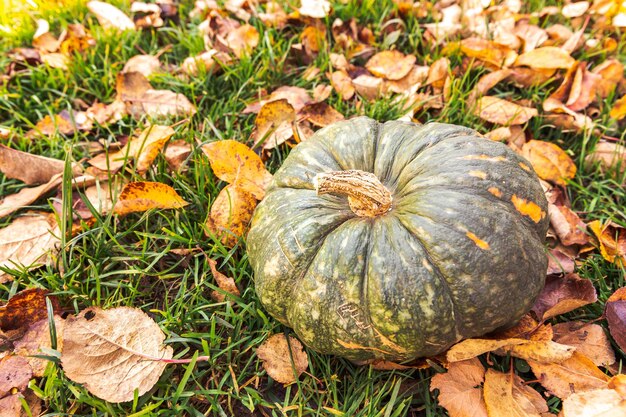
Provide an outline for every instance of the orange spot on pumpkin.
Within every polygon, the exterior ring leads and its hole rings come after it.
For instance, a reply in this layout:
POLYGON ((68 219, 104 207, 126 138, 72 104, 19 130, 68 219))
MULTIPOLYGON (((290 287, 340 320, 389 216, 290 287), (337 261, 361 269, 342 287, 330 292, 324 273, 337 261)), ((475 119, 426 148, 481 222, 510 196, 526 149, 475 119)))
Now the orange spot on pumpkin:
POLYGON ((535 203, 519 197, 513 194, 511 200, 515 207, 517 211, 524 215, 530 217, 536 224, 545 217, 546 213, 542 211, 540 207, 535 203))
POLYGON ((495 156, 495 157, 484 154, 480 154, 482 155, 467 155, 463 157, 462 158, 462 159, 467 160, 483 160, 493 162, 502 162, 507 160, 504 156, 495 156))
POLYGON ((529 166, 522 162, 520 162, 519 165, 521 168, 528 172, 532 171, 531 170, 529 166))
POLYGON ((469 175, 475 177, 483 179, 485 179, 487 178, 487 174, 485 172, 481 171, 476 171, 474 170, 469 172, 469 175))
POLYGON ((502 196, 502 192, 497 188, 495 187, 491 187, 487 189, 492 194, 497 197, 501 197, 502 196))
POLYGON ((481 239, 471 232, 466 232, 466 236, 470 239, 480 248, 484 250, 489 250, 490 248, 489 244, 485 241, 481 239))

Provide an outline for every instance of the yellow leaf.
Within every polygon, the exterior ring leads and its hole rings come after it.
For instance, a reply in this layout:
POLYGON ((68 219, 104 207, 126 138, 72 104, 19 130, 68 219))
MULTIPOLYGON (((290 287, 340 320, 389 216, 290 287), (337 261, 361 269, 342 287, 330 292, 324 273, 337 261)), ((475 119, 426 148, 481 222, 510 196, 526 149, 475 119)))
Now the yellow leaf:
POLYGON ((253 195, 239 187, 238 184, 231 184, 223 189, 218 195, 211 207, 209 219, 207 221, 207 229, 211 232, 219 237, 225 246, 232 247, 237 243, 238 239, 244 235, 248 228, 248 226, 257 203, 253 195))
POLYGON ((523 54, 518 57, 515 63, 516 66, 527 66, 536 69, 568 69, 576 61, 567 52, 560 48, 551 46, 547 46, 532 50, 523 54))
POLYGON ((613 263, 626 263, 626 229, 617 226, 610 222, 603 224, 600 221, 596 220, 591 222, 587 225, 596 237, 600 251, 604 259, 613 263))
POLYGON ((153 209, 175 209, 184 207, 189 204, 180 197, 173 188, 165 184, 154 182, 131 182, 123 188, 119 198, 113 209, 116 214, 123 215, 134 212, 141 212, 153 209))
POLYGON ((525 107, 493 96, 484 96, 477 100, 476 105, 474 110, 474 114, 485 120, 495 124, 510 125, 518 125, 526 123, 530 119, 538 114, 537 109, 525 107))
POLYGON ((613 107, 610 112, 610 116, 616 120, 620 120, 626 117, 626 95, 624 95, 614 103, 613 107))
POLYGON ((566 186, 566 180, 574 178, 576 171, 576 166, 570 157, 560 147, 555 144, 548 142, 536 140, 532 140, 523 145, 523 154, 531 163, 537 174, 540 178, 562 186, 566 186))
POLYGON ((301 344, 298 340, 293 337, 289 336, 289 343, 285 334, 281 333, 272 336, 260 345, 256 353, 263 363, 263 367, 271 377, 279 383, 288 384, 295 382, 299 375, 307 369, 308 365, 308 357, 301 344))
POLYGON ((272 175, 268 172, 259 156, 244 144, 233 140, 224 140, 210 143, 202 146, 203 151, 208 157, 212 168, 215 174, 218 178, 231 184, 236 183, 240 189, 253 195, 257 200, 261 200, 264 196, 267 188, 272 179, 272 175))
POLYGON ((272 149, 290 139, 293 135, 292 123, 296 118, 296 114, 292 105, 285 99, 267 102, 260 110, 255 121, 255 129, 252 135, 253 142, 256 144, 262 143, 264 149, 272 149))
POLYGON ((489 417, 539 417, 541 413, 547 413, 549 409, 545 400, 538 392, 527 386, 521 378, 514 374, 507 374, 499 372, 493 369, 488 369, 485 376, 484 391, 484 397, 489 417))
POLYGON ((414 55, 405 55, 401 52, 396 50, 381 51, 369 59, 365 66, 371 73, 378 77, 385 78, 391 80, 399 80, 405 77, 413 68, 416 58, 414 55))

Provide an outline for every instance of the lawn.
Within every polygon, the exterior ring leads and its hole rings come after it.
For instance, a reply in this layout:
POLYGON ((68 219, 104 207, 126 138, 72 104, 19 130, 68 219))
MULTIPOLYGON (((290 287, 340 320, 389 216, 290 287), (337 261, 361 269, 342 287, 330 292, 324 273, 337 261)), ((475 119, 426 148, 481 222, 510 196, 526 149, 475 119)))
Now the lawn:
MULTIPOLYGON (((308 367, 292 384, 281 384, 268 375, 256 351, 273 334, 297 335, 268 314, 257 298, 244 234, 223 236, 210 227, 211 208, 228 182, 217 177, 204 145, 231 138, 256 150, 270 174, 276 172, 294 146, 332 118, 365 115, 382 122, 401 118, 419 123, 442 122, 468 126, 529 156, 533 139, 554 144, 551 156, 539 145, 531 162, 549 188, 548 197, 557 211, 567 212, 571 234, 550 228, 548 254, 563 264, 552 264, 554 280, 575 274, 593 284, 598 300, 545 320, 549 324, 580 321, 599 325, 617 360, 599 371, 609 375, 621 373, 626 356, 603 318, 608 297, 625 285, 626 242, 626 157, 624 152, 626 104, 619 101, 625 92, 626 35, 619 23, 619 3, 596 1, 589 10, 564 12, 561 2, 531 0, 514 13, 465 2, 462 10, 481 10, 480 19, 467 20, 441 13, 454 2, 336 1, 317 18, 298 13, 299 1, 277 2, 287 15, 283 19, 268 3, 218 1, 210 12, 210 2, 181 1, 175 8, 162 7, 162 26, 122 31, 105 27, 81 0, 4 1, 0 24, 0 142, 10 148, 63 161, 63 181, 0 220, 2 228, 31 212, 55 213, 60 235, 56 256, 37 269, 12 264, 0 267, 8 276, 0 285, 1 304, 28 288, 46 289, 59 300, 59 312, 66 318, 94 305, 106 309, 125 306, 140 309, 159 325, 176 359, 191 359, 191 363, 167 365, 157 383, 144 394, 121 404, 102 400, 65 375, 55 343, 41 353, 49 362, 42 377, 31 378, 27 385, 41 401, 43 415, 133 416, 463 416, 441 406, 430 386, 433 375, 444 373, 448 364, 432 359, 427 367, 381 370, 374 364, 360 365, 306 348, 308 367), (84 203, 83 191, 70 200, 73 162, 86 169, 97 153, 113 153, 152 123, 174 128, 166 149, 175 142, 186 150, 175 168, 166 151, 154 153, 154 161, 142 170, 127 154, 118 172, 103 167, 98 184, 147 181, 170 185, 187 204, 184 208, 139 210, 125 215, 84 203), (163 117, 145 108, 81 125, 81 116, 96 103, 110 104, 124 94, 135 94, 131 80, 120 87, 120 74, 131 57, 143 54, 156 55, 161 67, 147 77, 152 88, 184 95, 196 111, 174 110, 163 117), (271 129, 264 130, 253 104, 284 86, 303 88, 312 100, 326 103, 320 115, 307 115, 295 106, 297 93, 286 94, 292 110, 299 114, 295 138, 290 132, 284 144, 263 147, 264 136, 276 137, 271 129), (581 40, 565 47, 564 55, 550 55, 547 61, 567 63, 544 67, 531 57, 523 75, 514 58, 523 54, 523 44, 504 47, 496 26, 510 18, 544 30, 543 46, 560 47, 580 30, 581 40), (372 54, 393 49, 416 57, 414 90, 398 81, 398 91, 380 92, 395 75, 359 78, 372 54), (514 108, 486 114, 476 111, 477 83, 502 68, 511 70, 479 94, 506 100, 514 108), (83 24, 84 36, 70 36, 53 52, 49 43, 32 44, 40 18, 48 22, 50 35, 57 38, 70 25, 83 24), (206 68, 186 72, 183 62, 208 50, 208 42, 221 51, 206 68), (221 273, 234 279, 239 295, 224 290, 211 271, 210 259, 221 273), (342 70, 350 82, 358 84, 354 96, 332 76, 342 70), (492 23, 483 37, 466 27, 481 21, 492 23), (238 33, 227 18, 252 27, 238 33), (545 101, 555 97, 562 107, 550 110, 545 101), (566 77, 572 82, 577 77, 589 81, 563 87, 566 77), (606 146, 605 158, 598 157, 598 146, 606 146), (39 47, 36 59, 26 48, 39 47), (529 112, 526 120, 518 121, 519 112, 529 112), (610 70, 592 72, 604 63, 610 70), (584 91, 574 98, 573 87, 584 91)), ((526 360, 510 353, 480 355, 482 366, 519 376, 546 399, 550 413, 559 414, 563 401, 534 374, 526 360)), ((0 196, 6 197, 30 186, 8 173, 0 176, 0 196)), ((110 2, 132 17, 130 0, 110 2)), ((12 349, 10 337, 2 333, 4 351, 12 349)), ((148 27, 149 13, 133 13, 148 27)))

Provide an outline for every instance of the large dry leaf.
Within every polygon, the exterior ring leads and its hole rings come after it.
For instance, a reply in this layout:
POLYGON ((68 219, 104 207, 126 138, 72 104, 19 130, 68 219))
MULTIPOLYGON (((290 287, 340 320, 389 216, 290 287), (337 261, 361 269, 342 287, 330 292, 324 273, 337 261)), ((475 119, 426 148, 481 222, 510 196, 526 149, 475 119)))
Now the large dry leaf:
POLYGON ((55 310, 59 308, 58 299, 54 296, 49 296, 47 290, 36 288, 31 288, 19 292, 9 299, 8 303, 4 306, 0 308, 0 329, 4 331, 18 329, 23 327, 27 327, 36 322, 47 317, 47 311, 46 298, 49 298, 55 310))
POLYGON ((554 340, 558 343, 569 345, 575 347, 577 351, 583 354, 593 361, 596 366, 609 366, 616 362, 615 354, 607 337, 602 326, 592 323, 585 323, 577 321, 559 323, 553 326, 554 340))
POLYGON ((581 353, 575 351, 572 357, 560 363, 543 364, 530 360, 528 362, 535 375, 541 384, 551 393, 562 399, 566 398, 573 393, 605 388, 609 379, 591 360, 581 353))
POLYGON ((116 7, 108 3, 97 1, 91 1, 87 3, 88 9, 95 15, 100 25, 106 28, 110 28, 123 31, 128 30, 135 30, 135 24, 126 14, 116 7))
POLYGON ((318 102, 307 105, 303 108, 298 115, 299 119, 303 119, 308 121, 312 124, 319 127, 323 127, 345 119, 342 114, 325 102, 318 102))
POLYGON ((255 129, 251 136, 254 144, 262 144, 264 149, 272 149, 290 139, 293 135, 292 123, 296 120, 296 114, 294 109, 285 98, 265 103, 259 112, 255 121, 255 129))
POLYGON ((278 382, 285 384, 290 384, 296 381, 299 376, 308 368, 308 356, 304 350, 301 343, 293 337, 289 336, 289 341, 284 333, 273 335, 265 341, 257 348, 256 353, 263 363, 263 367, 267 371, 268 375, 278 382))
POLYGON ((544 288, 536 300, 532 310, 539 320, 546 320, 552 317, 569 312, 575 309, 597 301, 597 296, 593 284, 590 280, 581 278, 576 274, 571 273, 562 277, 558 276, 548 276, 544 288))
POLYGON ((383 93, 384 83, 382 79, 377 77, 372 76, 367 74, 363 74, 358 76, 352 80, 352 84, 358 94, 362 97, 369 101, 373 101, 376 99, 381 97, 383 93))
POLYGON ((238 183, 229 185, 221 190, 211 207, 210 214, 206 224, 207 229, 210 233, 219 237, 223 244, 229 247, 235 246, 239 239, 244 236, 248 229, 248 226, 257 203, 257 201, 253 195, 239 187, 238 183))
POLYGON ((605 306, 605 314, 611 335, 619 347, 624 351, 626 351, 626 287, 622 287, 615 291, 609 298, 605 306))
POLYGON ((477 98, 484 95, 492 88, 500 82, 505 79, 511 75, 511 70, 507 69, 503 69, 501 70, 493 71, 481 77, 471 92, 467 102, 474 103, 477 98))
POLYGON ((405 77, 413 68, 416 58, 414 55, 405 55, 397 50, 381 51, 369 59, 365 66, 371 73, 378 77, 385 78, 389 80, 399 80, 405 77))
MULTIPOLYGON (((234 279, 223 274, 217 270, 217 261, 209 258, 208 257, 207 262, 208 262, 213 276, 220 289, 227 293, 239 296, 240 292, 236 285, 234 279)), ((225 300, 225 296, 222 292, 216 291, 211 291, 211 297, 217 301, 221 302, 225 300)))
MULTIPOLYGON (((47 214, 31 214, 14 220, 10 225, 0 229, 0 266, 11 268, 15 267, 32 269, 51 262, 60 240, 59 238, 60 230, 53 215, 47 214)), ((0 271, 0 284, 14 279, 8 273, 0 271)))
POLYGON ((499 355, 509 355, 527 360, 532 360, 544 363, 560 362, 571 357, 574 350, 573 347, 553 342, 549 340, 528 340, 515 338, 501 340, 483 339, 467 339, 453 346, 447 353, 447 359, 451 362, 455 362, 470 359, 480 355, 484 353, 492 351, 499 355))
POLYGON ((0 399, 12 393, 14 389, 19 392, 23 391, 27 388, 29 380, 31 379, 33 375, 32 370, 25 358, 18 356, 12 355, 3 358, 0 362, 0 399))
POLYGON ((210 143, 202 146, 202 150, 208 157, 213 171, 218 178, 230 184, 236 183, 238 187, 254 196, 257 200, 261 200, 264 196, 267 188, 272 179, 272 175, 265 167, 261 158, 245 145, 239 142, 232 140, 224 140, 210 143))
POLYGON ((598 142, 593 150, 585 158, 585 164, 587 168, 590 168, 593 164, 598 163, 603 171, 617 170, 620 174, 626 171, 626 147, 614 142, 598 142))
POLYGON ((558 417, 619 417, 626 416, 626 399, 615 390, 611 389, 600 389, 598 390, 588 391, 580 393, 575 393, 571 395, 563 401, 561 414, 558 417))
POLYGON ((61 173, 52 177, 48 183, 33 187, 23 188, 17 193, 5 196, 0 202, 0 218, 8 215, 20 209, 29 205, 58 187, 62 182, 63 178, 63 174, 61 173))
POLYGON ((517 53, 507 46, 500 44, 496 42, 474 37, 475 38, 468 38, 461 41, 461 51, 470 58, 475 58, 485 62, 493 67, 500 68, 512 65, 515 61, 517 57, 517 53))
MULTIPOLYGON (((32 324, 20 339, 14 342, 14 353, 25 358, 30 366, 35 377, 44 377, 46 368, 50 362, 46 359, 37 356, 45 355, 47 350, 52 349, 49 321, 47 317, 32 324)), ((63 345, 63 338, 62 338, 65 322, 65 320, 58 315, 54 315, 54 322, 56 333, 56 350, 61 352, 63 345)))
MULTIPOLYGON (((63 172, 64 168, 65 162, 61 160, 45 157, 20 151, 15 149, 9 148, 4 145, 0 144, 0 170, 6 177, 17 179, 28 185, 43 184, 51 180, 52 177, 63 172)), ((80 174, 80 167, 74 167, 75 174, 80 174)))
POLYGON ((603 223, 597 220, 591 222, 587 225, 595 237, 600 251, 603 258, 609 262, 619 264, 626 264, 626 229, 611 222, 607 222, 603 223))
POLYGON ((531 50, 521 55, 516 60, 515 65, 520 66, 527 66, 536 69, 568 69, 576 61, 567 52, 560 48, 551 46, 547 46, 531 50))
POLYGON ((545 400, 538 392, 527 386, 521 378, 513 373, 509 374, 502 373, 492 369, 488 369, 485 376, 484 389, 484 397, 489 417, 541 417, 541 413, 547 413, 549 409, 545 400))
POLYGON ((64 342, 61 357, 61 362, 66 375, 72 381, 83 384, 91 394, 110 402, 124 402, 133 400, 135 389, 140 397, 153 387, 160 377, 166 365, 166 360, 172 359, 173 349, 164 345, 165 335, 157 324, 147 315, 137 308, 121 307, 105 310, 96 307, 92 307, 82 311, 78 316, 67 318, 63 335, 64 342))
POLYGON ((576 166, 567 153, 554 143, 537 140, 532 140, 523 145, 522 149, 524 157, 532 164, 535 171, 540 178, 554 183, 558 185, 565 186, 568 180, 574 178, 576 171, 576 166))
POLYGON ((438 403, 447 410, 451 417, 487 417, 487 410, 483 398, 483 390, 481 386, 484 380, 485 374, 485 370, 483 366, 477 358, 453 363, 451 363, 446 374, 437 374, 432 377, 430 385, 430 390, 439 389, 438 403))
POLYGON ((153 209, 176 209, 184 207, 189 204, 181 198, 175 190, 170 186, 162 183, 154 182, 132 182, 125 185, 113 209, 116 214, 123 215, 135 212, 141 212, 153 209))
POLYGON ((539 114, 536 109, 522 106, 506 100, 491 96, 483 96, 477 100, 474 110, 474 114, 486 121, 497 124, 506 125, 518 125, 526 123, 529 119, 539 114))
POLYGON ((122 72, 138 72, 147 77, 161 70, 161 64, 158 57, 153 55, 145 54, 143 55, 137 55, 130 58, 124 65, 122 72))

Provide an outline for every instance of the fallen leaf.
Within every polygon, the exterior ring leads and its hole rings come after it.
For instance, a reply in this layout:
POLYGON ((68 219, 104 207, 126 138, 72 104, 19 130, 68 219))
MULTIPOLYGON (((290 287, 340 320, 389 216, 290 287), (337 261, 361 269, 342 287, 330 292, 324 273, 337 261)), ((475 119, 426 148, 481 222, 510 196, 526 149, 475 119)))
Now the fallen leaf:
POLYGON ((306 105, 312 102, 312 99, 306 89, 300 87, 288 86, 281 86, 275 90, 266 98, 262 100, 249 104, 243 111, 244 114, 251 113, 258 113, 264 105, 270 102, 285 99, 293 108, 297 113, 306 105))
POLYGON ((600 389, 578 393, 573 393, 563 401, 560 417, 616 417, 626 415, 626 402, 623 397, 616 391, 612 389, 600 389))
POLYGON ((498 68, 506 67, 512 65, 515 61, 518 54, 509 47, 496 42, 474 37, 471 38, 463 39, 460 44, 461 50, 465 55, 471 58, 475 58, 489 64, 493 67, 498 68))
POLYGON ((544 321, 552 317, 566 313, 588 304, 597 301, 597 296, 593 284, 590 280, 581 278, 576 274, 572 273, 564 276, 548 276, 544 288, 538 297, 531 311, 534 313, 539 320, 544 321))
POLYGON ((611 109, 609 114, 613 119, 620 120, 626 117, 626 95, 624 95, 616 101, 611 109))
POLYGON ((303 48, 305 53, 308 57, 313 58, 317 56, 320 50, 322 50, 325 46, 326 33, 325 28, 321 28, 316 26, 307 26, 302 32, 300 36, 303 48))
POLYGON ((613 338, 619 347, 624 351, 626 350, 626 287, 622 287, 615 291, 607 301, 605 307, 605 314, 609 327, 610 333, 613 338))
POLYGON ((430 391, 439 390, 438 403, 447 410, 451 417, 488 417, 487 411, 483 397, 483 389, 481 385, 484 381, 485 373, 485 369, 477 358, 451 363, 448 368, 448 372, 444 374, 440 373, 433 376, 430 385, 430 391))
POLYGON ((227 35, 226 40, 227 47, 239 58, 250 54, 253 49, 258 45, 259 39, 259 34, 257 30, 253 25, 245 24, 232 31, 227 35))
POLYGON ((558 100, 552 99, 550 97, 543 102, 543 109, 547 112, 554 112, 559 114, 549 114, 544 116, 544 118, 560 127, 564 128, 564 130, 573 130, 578 131, 591 129, 594 125, 593 121, 589 116, 578 113, 570 109, 563 103, 558 100))
POLYGON ((56 311, 59 307, 58 300, 55 296, 49 296, 49 291, 39 288, 24 289, 11 297, 6 305, 0 308, 0 329, 4 331, 17 329, 29 326, 42 319, 47 318, 47 311, 46 298, 48 298, 56 311))
POLYGON ((23 188, 17 193, 5 196, 0 202, 0 218, 8 215, 31 204, 43 196, 47 194, 59 186, 62 182, 63 178, 63 174, 57 174, 51 178, 49 182, 35 187, 23 188))
POLYGON ((155 182, 132 182, 125 185, 113 209, 114 212, 119 215, 124 215, 135 212, 141 212, 153 209, 176 209, 184 207, 189 204, 181 198, 173 188, 166 184, 155 182))
POLYGON ((508 354, 512 356, 527 360, 532 360, 544 363, 560 362, 570 357, 574 349, 573 347, 555 343, 549 340, 530 340, 515 338, 511 338, 502 340, 482 339, 467 339, 455 345, 448 351, 447 356, 448 361, 453 362, 467 360, 488 352, 494 352, 499 355, 504 356, 508 354))
POLYGON ((329 1, 325 0, 301 0, 301 6, 298 10, 299 13, 304 16, 321 19, 327 16, 330 11, 331 6, 329 1))
POLYGON ((343 100, 348 100, 352 98, 355 94, 356 90, 348 73, 343 70, 333 72, 330 76, 330 80, 331 84, 343 100))
POLYGON ((549 250, 548 259, 549 261, 547 275, 558 274, 568 274, 574 272, 576 266, 574 260, 577 256, 577 252, 572 254, 565 246, 557 246, 557 247, 549 250))
POLYGON ((484 389, 484 398, 489 417, 540 417, 542 413, 547 413, 549 409, 545 399, 536 391, 530 387, 524 384, 524 380, 512 373, 506 374, 492 369, 488 369, 485 376, 484 389))
POLYGON ((511 338, 503 340, 479 339, 467 339, 460 342, 451 347, 448 351, 446 357, 449 362, 456 362, 463 361, 474 358, 484 353, 490 352, 503 347, 510 347, 516 345, 528 343, 528 340, 516 338, 511 338))
POLYGON ((598 246, 604 259, 611 263, 622 264, 626 263, 626 229, 611 222, 602 223, 597 220, 589 222, 587 226, 593 233, 597 240, 598 246))
POLYGON ((97 1, 91 1, 87 3, 88 9, 95 15, 100 25, 106 29, 116 29, 121 31, 130 30, 135 30, 135 24, 126 14, 116 7, 108 3, 97 1))
POLYGON ((472 90, 468 98, 468 103, 474 103, 476 99, 485 94, 492 88, 500 82, 507 78, 512 72, 508 69, 503 69, 501 70, 493 71, 481 77, 477 83, 472 90))
POLYGON ((536 140, 531 140, 522 147, 523 155, 532 165, 535 171, 540 178, 554 183, 558 185, 565 186, 568 180, 574 178, 576 171, 576 166, 570 157, 559 146, 554 143, 536 140))
POLYGON ((531 118, 538 115, 537 109, 525 107, 506 100, 490 96, 483 96, 477 100, 476 105, 474 110, 474 114, 482 119, 492 123, 506 125, 517 125, 526 123, 531 118))
MULTIPOLYGON (((60 241, 59 237, 60 231, 54 216, 46 213, 37 213, 17 218, 10 224, 0 230, 0 266, 7 268, 21 268, 32 269, 50 263, 60 241)), ((7 273, 0 270, 0 283, 4 283, 14 279, 7 273)))
POLYGON ((328 104, 324 102, 320 102, 307 105, 298 114, 299 118, 306 120, 318 127, 323 127, 345 119, 344 116, 328 104))
MULTIPOLYGON (((238 296, 241 294, 235 283, 234 279, 223 274, 217 270, 217 263, 215 260, 208 258, 207 261, 208 262, 213 276, 217 283, 219 288, 224 291, 231 294, 238 296)), ((224 294, 218 291, 212 291, 211 295, 213 299, 217 300, 219 302, 223 302, 225 298, 224 294)))
MULTIPOLYGON (((46 368, 51 361, 37 356, 45 354, 45 349, 52 349, 49 321, 47 317, 33 323, 28 329, 22 337, 14 342, 14 353, 25 358, 32 370, 33 376, 38 377, 44 377, 46 368)), ((63 345, 63 335, 65 320, 58 315, 54 315, 54 320, 56 336, 56 350, 61 352, 63 345)))
POLYGON ((244 191, 248 192, 258 200, 262 199, 268 186, 272 179, 272 175, 268 172, 259 156, 244 144, 233 140, 223 140, 210 143, 202 146, 202 150, 208 157, 214 174, 220 179, 230 184, 235 184, 244 191))
POLYGON ((261 359, 264 368, 270 377, 282 384, 290 384, 296 381, 299 376, 308 368, 308 356, 304 350, 301 343, 293 337, 289 336, 289 342, 285 334, 281 333, 273 335, 259 346, 256 351, 257 356, 261 359))
POLYGON ((157 56, 145 54, 146 55, 137 55, 130 58, 124 65, 122 72, 138 72, 147 77, 161 70, 161 64, 157 56))
POLYGON ((603 61, 590 71, 601 76, 599 82, 598 80, 597 89, 598 95, 603 98, 607 97, 612 93, 623 78, 624 70, 624 65, 618 60, 613 58, 611 59, 607 59, 603 61))
POLYGON ((15 390, 19 392, 23 391, 27 388, 29 380, 33 377, 32 371, 26 360, 20 356, 10 355, 0 360, 0 399, 14 392, 11 391, 15 390))
POLYGON ((166 360, 172 358, 173 348, 163 345, 165 335, 158 325, 147 315, 138 309, 129 307, 120 307, 104 310, 97 307, 91 307, 66 320, 63 336, 64 345, 61 354, 61 363, 66 376, 73 381, 84 385, 90 393, 107 401, 117 403, 133 400, 135 389, 140 397, 153 387, 160 377, 166 365, 166 360))
POLYGON ((515 66, 527 66, 536 69, 568 69, 576 61, 567 52, 560 48, 551 46, 545 46, 526 52, 519 56, 515 62, 515 66))
POLYGON ((572 394, 596 389, 605 388, 610 378, 601 371, 591 360, 581 353, 574 351, 572 357, 560 363, 542 364, 531 360, 528 362, 533 372, 541 384, 552 394, 564 400, 572 394))
POLYGON ((264 149, 272 149, 285 142, 293 136, 293 131, 292 124, 296 118, 296 114, 294 109, 285 98, 265 103, 259 112, 255 121, 255 128, 251 136, 254 144, 262 144, 264 149))
POLYGON ((524 40, 523 53, 531 51, 535 49, 548 40, 549 37, 547 31, 535 25, 529 24, 523 21, 519 21, 515 28, 515 35, 524 40))
POLYGON ((168 164, 168 167, 173 171, 179 171, 182 165, 193 151, 192 146, 187 142, 183 138, 175 141, 168 143, 163 154, 168 164))
POLYGON ((416 58, 414 55, 405 55, 399 51, 395 50, 381 51, 369 59, 365 66, 373 75, 390 80, 398 80, 404 78, 413 68, 416 58))
POLYGON ((221 242, 228 247, 234 247, 237 243, 240 237, 244 236, 248 229, 248 226, 257 203, 253 195, 239 187, 237 183, 229 185, 221 190, 217 197, 211 206, 210 214, 206 224, 208 231, 220 238, 221 242))
POLYGON ((366 74, 362 74, 352 80, 352 85, 357 93, 362 97, 369 101, 372 101, 378 98, 380 98, 383 92, 383 80, 379 78, 366 74))
POLYGON ((553 326, 554 338, 555 342, 575 347, 577 351, 588 357, 595 365, 607 367, 616 362, 615 354, 602 326, 592 323, 585 323, 576 321, 560 323, 553 326))
POLYGON ((231 56, 224 52, 213 49, 209 51, 204 52, 199 55, 186 58, 181 65, 181 69, 188 75, 197 75, 202 70, 208 74, 218 72, 221 68, 220 63, 225 64, 230 63, 232 60, 231 56))
POLYGON ((287 19, 287 14, 279 3, 275 1, 268 1, 265 5, 265 12, 259 12, 258 15, 259 19, 266 25, 280 29, 286 25, 287 19))
POLYGON ((42 135, 51 136, 60 133, 65 135, 69 135, 75 132, 78 127, 77 127, 74 119, 66 109, 60 113, 55 115, 47 115, 38 122, 35 127, 26 133, 26 138, 31 139, 42 135))
POLYGON ((561 243, 566 246, 577 244, 578 245, 584 245, 589 242, 589 238, 586 232, 586 224, 580 219, 578 215, 569 208, 563 205, 548 204, 548 214, 550 219, 550 223, 561 243))
POLYGON ((622 398, 622 399, 626 399, 626 374, 621 373, 614 376, 609 380, 608 387, 615 390, 622 398))
POLYGON ((8 395, 5 397, 0 399, 0 408, 3 412, 2 417, 24 417, 39 416, 42 414, 41 399, 30 389, 23 390, 24 391, 8 395), (22 401, 25 401, 29 408, 31 415, 29 415, 25 412, 22 401))

